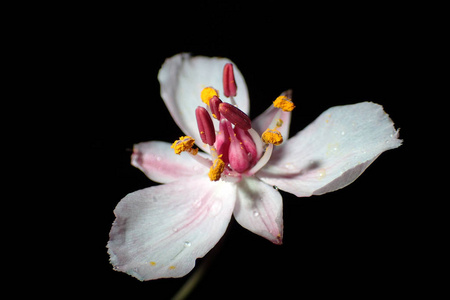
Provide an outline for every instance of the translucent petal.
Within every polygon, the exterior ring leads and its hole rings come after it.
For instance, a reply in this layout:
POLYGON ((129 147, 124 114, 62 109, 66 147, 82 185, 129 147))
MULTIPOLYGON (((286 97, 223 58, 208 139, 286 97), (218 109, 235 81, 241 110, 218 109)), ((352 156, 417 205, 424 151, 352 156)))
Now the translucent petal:
POLYGON ((282 198, 279 192, 272 187, 262 182, 258 179, 254 177, 247 177, 238 183, 238 195, 234 212, 234 217, 240 225, 254 233, 259 235, 271 241, 276 244, 281 244, 283 235, 283 215, 282 198))
POLYGON ((236 189, 234 184, 223 182, 211 182, 208 176, 186 178, 181 182, 174 182, 137 191, 126 196, 117 206, 114 212, 116 217, 110 233, 110 240, 107 245, 110 258, 115 270, 125 272, 141 280, 148 280, 160 278, 184 276, 194 268, 196 258, 203 257, 219 240, 224 233, 230 220, 236 199, 236 189))
POLYGON ((270 124, 276 123, 278 119, 282 119, 282 126, 278 128, 278 129, 282 135, 284 140, 287 140, 289 137, 289 131, 291 119, 292 112, 286 112, 279 109, 272 105, 252 121, 252 127, 261 135, 264 131, 270 127, 272 129, 275 127, 270 124))
MULTIPOLYGON (((224 65, 232 62, 228 59, 224 58, 197 56, 192 57, 189 53, 182 53, 167 59, 160 70, 158 76, 161 87, 161 96, 165 103, 175 122, 185 134, 194 137, 199 147, 209 153, 209 148, 202 143, 199 134, 195 117, 195 109, 200 105, 204 105, 200 97, 201 92, 203 88, 211 86, 218 90, 220 98, 225 101, 228 99, 223 96, 222 78, 224 65)), ((238 68, 234 64, 234 73, 237 85, 237 95, 234 99, 241 110, 248 114, 249 110, 249 101, 247 87, 243 77, 238 68)))
MULTIPOLYGON (((161 183, 166 183, 199 174, 207 174, 209 168, 204 166, 194 159, 187 153, 184 152, 179 155, 175 154, 169 143, 158 141, 151 141, 149 142, 145 142, 134 145, 131 161, 132 165, 138 168, 146 174, 153 181, 161 183)), ((196 155, 202 155, 200 152, 196 155)))
POLYGON ((357 103, 359 104, 333 107, 324 112, 312 123, 303 130, 290 139, 274 153, 268 164, 255 175, 268 184, 277 186, 282 190, 292 193, 300 197, 327 193, 344 187, 352 182, 384 151, 399 147, 402 142, 398 137, 398 132, 395 128, 392 121, 380 105, 369 102, 357 103))

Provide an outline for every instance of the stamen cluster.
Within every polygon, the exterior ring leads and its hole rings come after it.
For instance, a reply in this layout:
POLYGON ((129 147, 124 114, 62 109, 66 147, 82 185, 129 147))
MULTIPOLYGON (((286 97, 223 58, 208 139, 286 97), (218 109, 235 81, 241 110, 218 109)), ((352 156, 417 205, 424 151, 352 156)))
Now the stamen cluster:
MULTIPOLYGON (((272 125, 260 137, 252 127, 251 121, 248 115, 239 109, 235 104, 234 98, 237 94, 237 87, 234 76, 233 66, 230 62, 224 66, 223 73, 223 86, 224 96, 230 99, 230 103, 222 101, 219 97, 219 91, 212 87, 207 87, 202 90, 200 97, 207 107, 198 106, 195 111, 198 129, 202 142, 210 147, 212 162, 206 163, 210 168, 208 175, 211 181, 218 181, 224 172, 228 176, 240 178, 242 174, 252 175, 263 167, 269 160, 274 145, 278 146, 284 141, 279 129, 284 122, 279 118, 281 111, 291 112, 295 107, 291 99, 284 95, 277 98, 273 104, 275 108, 279 109, 272 125), (261 141, 266 144, 264 152, 261 141)), ((195 140, 191 137, 185 136, 174 142, 172 146, 177 154, 187 152, 196 158, 200 163, 205 164, 204 159, 196 155, 198 150, 193 148, 195 140)))
MULTIPOLYGON (((210 171, 210 179, 216 182, 220 177, 215 170, 220 170, 223 172, 226 168, 229 173, 243 173, 256 164, 258 158, 256 146, 251 136, 248 132, 251 128, 251 121, 249 117, 235 105, 222 101, 217 90, 211 87, 207 87, 202 91, 201 96, 202 101, 207 104, 207 108, 199 106, 195 111, 196 115, 198 128, 202 142, 209 145, 214 161, 210 171), (214 125, 213 118, 219 121, 217 134, 214 125)), ((233 64, 225 64, 223 75, 224 96, 230 98, 230 102, 235 102, 233 98, 237 93, 237 88, 234 77, 233 64)))

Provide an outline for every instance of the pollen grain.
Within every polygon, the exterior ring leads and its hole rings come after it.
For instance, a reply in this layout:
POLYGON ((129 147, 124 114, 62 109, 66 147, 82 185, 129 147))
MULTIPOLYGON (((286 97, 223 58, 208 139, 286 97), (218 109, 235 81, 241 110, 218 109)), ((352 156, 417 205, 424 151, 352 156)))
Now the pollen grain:
POLYGON ((209 172, 208 175, 211 181, 218 181, 220 178, 222 173, 223 173, 225 166, 225 164, 223 160, 219 157, 220 158, 215 159, 212 166, 211 167, 209 172))
POLYGON ((191 148, 194 146, 195 141, 196 140, 189 136, 182 136, 172 144, 171 148, 173 148, 175 152, 175 154, 180 154, 180 153, 185 151, 190 153, 194 155, 196 155, 199 149, 195 149, 191 148))
POLYGON ((283 141, 283 138, 281 133, 276 129, 267 129, 262 135, 262 140, 267 144, 273 144, 276 146, 280 145, 283 141))
POLYGON ((282 95, 282 96, 277 97, 273 104, 276 108, 279 108, 283 110, 283 111, 290 112, 295 108, 295 106, 291 99, 287 97, 282 95))
POLYGON ((211 87, 206 87, 201 91, 201 95, 200 96, 202 101, 209 106, 210 99, 214 97, 212 96, 216 96, 219 97, 219 95, 218 91, 211 87))

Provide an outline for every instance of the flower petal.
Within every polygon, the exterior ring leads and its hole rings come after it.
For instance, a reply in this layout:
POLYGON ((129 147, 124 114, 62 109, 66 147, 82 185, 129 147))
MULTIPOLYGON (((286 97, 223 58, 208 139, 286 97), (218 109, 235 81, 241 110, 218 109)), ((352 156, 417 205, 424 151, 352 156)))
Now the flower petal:
MULTIPOLYGON (((210 86, 219 91, 219 95, 223 101, 227 101, 223 96, 222 78, 224 65, 231 62, 228 58, 223 58, 198 56, 192 57, 187 53, 182 53, 166 59, 158 75, 158 79, 161 85, 161 95, 169 111, 176 123, 185 134, 195 138, 199 147, 209 153, 209 149, 201 141, 195 117, 195 110, 199 105, 203 105, 200 95, 203 88, 210 86)), ((241 110, 248 114, 249 110, 249 101, 247 87, 241 72, 234 65, 234 73, 237 86, 237 95, 234 99, 241 110)))
POLYGON ((283 231, 282 198, 279 192, 272 187, 262 182, 258 179, 254 177, 247 177, 238 183, 238 195, 234 212, 234 216, 240 225, 249 230, 271 241, 276 244, 282 244, 283 231))
POLYGON ((212 182, 206 177, 194 177, 184 180, 148 188, 129 194, 119 203, 114 211, 116 218, 110 233, 110 240, 107 245, 110 256, 110 260, 116 270, 125 272, 141 280, 184 276, 194 268, 196 259, 204 256, 219 240, 226 230, 232 214, 236 197, 235 185, 224 182, 212 182))
POLYGON ((289 132, 291 117, 292 112, 286 112, 279 109, 272 105, 252 121, 252 128, 256 130, 260 135, 267 129, 271 126, 275 118, 282 120, 282 126, 278 129, 282 135, 285 141, 289 138, 289 132))
MULTIPOLYGON (((145 173, 153 181, 161 183, 167 183, 198 174, 204 174, 206 175, 209 169, 195 160, 188 154, 183 152, 179 155, 175 154, 169 143, 158 141, 151 141, 149 142, 145 142, 134 145, 133 152, 131 159, 131 164, 145 173)), ((201 155, 200 153, 196 155, 201 155)))
POLYGON ((352 182, 384 151, 399 147, 403 141, 398 139, 398 133, 395 129, 392 121, 380 105, 369 102, 357 103, 359 104, 333 107, 324 112, 312 123, 303 130, 290 139, 275 152, 269 162, 257 175, 263 181, 300 197, 327 193, 344 187, 352 182))

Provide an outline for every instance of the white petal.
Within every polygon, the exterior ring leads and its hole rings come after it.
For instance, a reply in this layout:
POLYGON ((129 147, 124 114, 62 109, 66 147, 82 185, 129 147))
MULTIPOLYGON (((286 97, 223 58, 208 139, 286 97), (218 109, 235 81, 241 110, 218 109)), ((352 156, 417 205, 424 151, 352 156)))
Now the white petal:
MULTIPOLYGON (((292 112, 286 112, 279 109, 272 105, 252 121, 252 127, 261 135, 265 130, 269 128, 274 121, 274 119, 282 119, 282 126, 278 129, 282 135, 284 140, 288 140, 289 136, 289 131, 291 119, 292 112)), ((271 129, 272 129, 276 126, 272 126, 271 129)))
POLYGON ((238 223, 245 228, 271 241, 276 244, 282 244, 283 228, 283 217, 282 198, 279 192, 272 187, 262 182, 258 179, 253 177, 247 177, 238 183, 238 195, 236 205, 234 212, 234 216, 238 223))
MULTIPOLYGON (((151 141, 149 142, 145 142, 134 145, 131 161, 132 165, 138 168, 146 174, 153 181, 161 183, 166 183, 199 174, 204 174, 205 178, 209 169, 201 164, 188 154, 184 152, 179 155, 175 154, 169 143, 158 141, 151 141)), ((200 152, 196 155, 202 155, 200 152)))
MULTIPOLYGON (((158 75, 158 79, 161 85, 161 95, 168 109, 176 123, 185 134, 195 138, 199 147, 209 153, 209 149, 201 141, 195 117, 195 109, 199 106, 205 106, 200 97, 201 91, 206 87, 210 86, 219 91, 219 96, 224 101, 228 100, 223 95, 222 76, 223 68, 226 63, 232 63, 229 59, 223 58, 198 56, 192 57, 186 53, 182 53, 167 59, 160 70, 158 75)), ((243 77, 238 68, 234 64, 234 71, 237 87, 237 95, 234 99, 241 110, 247 113, 249 112, 249 103, 247 87, 243 77)))
POLYGON ((196 258, 203 257, 219 240, 226 230, 233 211, 236 195, 235 185, 221 181, 213 182, 203 176, 189 178, 185 180, 148 188, 127 195, 117 206, 115 210, 116 219, 111 230, 108 245, 110 260, 116 270, 125 272, 141 280, 148 280, 160 278, 184 276, 194 268, 196 258))
MULTIPOLYGON (((270 105, 270 107, 252 121, 252 127, 261 135, 267 128, 274 129, 276 125, 280 123, 279 120, 281 120, 281 127, 277 125, 277 129, 278 129, 282 135, 284 140, 288 140, 289 136, 289 132, 292 112, 284 111, 278 108, 274 107, 274 105, 270 105)), ((280 95, 287 96, 288 98, 292 98, 292 90, 287 90, 280 95)))
POLYGON ((398 139, 398 133, 395 129, 392 121, 380 105, 369 102, 357 103, 359 104, 333 107, 321 114, 315 121, 284 144, 273 155, 269 162, 257 175, 261 180, 300 197, 321 194, 336 190, 346 186, 355 180, 382 152, 399 147, 403 141, 398 139))

